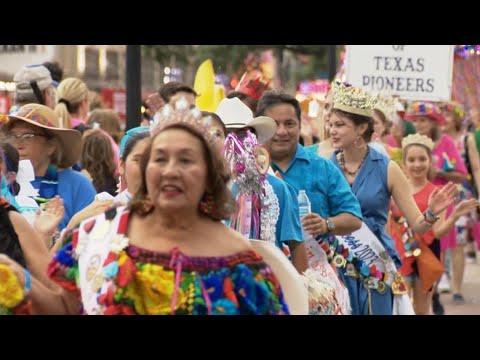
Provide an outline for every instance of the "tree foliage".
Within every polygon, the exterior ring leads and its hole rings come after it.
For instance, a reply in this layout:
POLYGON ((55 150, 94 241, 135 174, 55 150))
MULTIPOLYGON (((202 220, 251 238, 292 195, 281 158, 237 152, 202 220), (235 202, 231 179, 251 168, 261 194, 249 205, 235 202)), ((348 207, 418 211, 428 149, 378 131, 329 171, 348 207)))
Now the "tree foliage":
POLYGON ((250 53, 259 54, 263 51, 269 49, 273 50, 276 57, 280 64, 278 76, 282 77, 286 76, 284 72, 289 72, 288 77, 296 80, 300 80, 317 77, 319 73, 326 71, 327 61, 327 45, 144 45, 143 51, 163 65, 172 65, 186 67, 198 67, 201 62, 209 58, 213 60, 216 73, 224 72, 230 75, 235 74, 240 75, 245 71, 246 67, 245 60, 250 53), (309 61, 293 68, 282 66, 286 54, 289 53, 294 56, 302 56, 309 61), (291 76, 292 72, 297 72, 291 76))

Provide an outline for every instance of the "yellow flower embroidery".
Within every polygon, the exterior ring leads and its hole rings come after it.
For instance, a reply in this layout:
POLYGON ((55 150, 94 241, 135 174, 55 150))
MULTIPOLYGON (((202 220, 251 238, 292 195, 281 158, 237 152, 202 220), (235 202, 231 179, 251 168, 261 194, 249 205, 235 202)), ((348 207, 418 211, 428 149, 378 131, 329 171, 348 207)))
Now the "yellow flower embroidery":
POLYGON ((4 264, 0 264, 0 305, 7 308, 13 308, 20 304, 24 298, 23 289, 18 279, 14 273, 11 268, 4 264))
MULTIPOLYGON (((133 300, 135 309, 139 314, 144 314, 157 315, 170 314, 171 308, 171 303, 174 291, 175 281, 175 272, 164 270, 162 266, 151 264, 145 264, 140 271, 138 270, 133 281, 127 285, 125 296, 133 300)), ((174 309, 178 309, 181 305, 185 304, 187 299, 186 295, 182 289, 178 287, 177 292, 177 302, 174 309)))

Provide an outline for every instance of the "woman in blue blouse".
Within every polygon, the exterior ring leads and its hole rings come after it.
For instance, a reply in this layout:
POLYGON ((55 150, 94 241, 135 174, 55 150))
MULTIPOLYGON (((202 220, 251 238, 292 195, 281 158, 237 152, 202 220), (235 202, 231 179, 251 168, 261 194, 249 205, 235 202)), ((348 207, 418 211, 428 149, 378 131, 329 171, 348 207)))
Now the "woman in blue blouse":
MULTIPOLYGON (((419 210, 409 190, 407 179, 397 164, 367 145, 373 133, 373 122, 372 115, 377 99, 357 88, 334 83, 334 104, 330 119, 330 134, 335 151, 330 160, 338 167, 350 185, 360 204, 364 222, 379 240, 398 268, 402 265, 393 240, 385 231, 391 195, 405 215, 414 232, 421 233, 428 231, 437 218, 437 214, 441 213, 454 199, 456 193, 455 184, 449 183, 441 190, 433 193, 429 200, 429 208, 423 215, 419 210)), ((354 276, 348 276, 347 267, 339 267, 339 273, 349 291, 353 314, 364 314, 387 315, 392 314, 393 306, 393 294, 390 286, 381 289, 369 286, 369 279, 374 276, 371 272, 366 276, 360 272, 354 276)))

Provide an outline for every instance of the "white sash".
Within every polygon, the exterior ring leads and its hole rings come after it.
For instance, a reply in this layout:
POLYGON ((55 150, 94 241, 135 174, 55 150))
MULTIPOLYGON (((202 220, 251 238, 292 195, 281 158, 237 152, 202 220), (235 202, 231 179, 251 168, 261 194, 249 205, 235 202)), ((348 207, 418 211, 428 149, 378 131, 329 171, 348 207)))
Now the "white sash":
POLYGON ((362 222, 361 228, 351 234, 339 236, 335 236, 340 244, 347 245, 350 252, 352 252, 355 257, 364 262, 369 266, 373 264, 380 271, 389 273, 389 280, 386 284, 390 284, 396 271, 396 267, 393 261, 375 234, 370 230, 366 224, 362 222))
POLYGON ((347 315, 351 314, 351 309, 348 289, 341 283, 337 275, 328 261, 326 253, 320 246, 317 241, 310 236, 305 241, 306 250, 309 263, 309 268, 314 271, 314 274, 317 280, 323 283, 327 284, 335 289, 335 295, 342 310, 342 314, 347 315))
POLYGON ((78 255, 79 278, 81 295, 84 310, 88 315, 103 314, 102 306, 98 302, 98 297, 99 291, 105 282, 104 275, 104 263, 111 249, 110 245, 117 233, 118 226, 121 216, 125 207, 118 207, 117 214, 107 229, 106 226, 105 214, 103 213, 95 217, 96 222, 89 234, 84 229, 85 224, 93 220, 92 218, 83 221, 79 229, 79 235, 76 254, 78 255))

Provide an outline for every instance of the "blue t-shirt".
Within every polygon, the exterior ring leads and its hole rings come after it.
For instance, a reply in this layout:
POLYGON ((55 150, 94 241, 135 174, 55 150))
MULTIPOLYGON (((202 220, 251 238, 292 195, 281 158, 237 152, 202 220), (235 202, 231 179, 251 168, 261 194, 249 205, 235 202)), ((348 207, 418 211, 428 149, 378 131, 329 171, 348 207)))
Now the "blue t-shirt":
MULTIPOLYGON (((57 193, 64 201, 65 212, 64 216, 57 230, 61 231, 65 228, 72 217, 77 213, 93 202, 96 194, 96 191, 91 181, 87 177, 80 173, 69 168, 64 170, 58 170, 58 178, 57 193)), ((39 189, 42 177, 35 177, 35 181, 30 182, 35 189, 39 189)))
POLYGON ((291 241, 304 242, 299 216, 299 211, 297 197, 294 189, 290 185, 270 174, 267 174, 267 180, 272 187, 278 199, 279 207, 279 216, 276 225, 276 246, 282 249, 283 242, 291 241))
POLYGON ((331 161, 323 158, 312 152, 307 151, 299 143, 295 156, 284 173, 274 162, 271 167, 280 174, 281 178, 295 189, 296 195, 301 189, 305 190, 312 206, 312 212, 318 214, 323 218, 335 216, 341 213, 349 213, 362 220, 362 214, 358 200, 352 192, 349 185, 340 171, 331 161))

